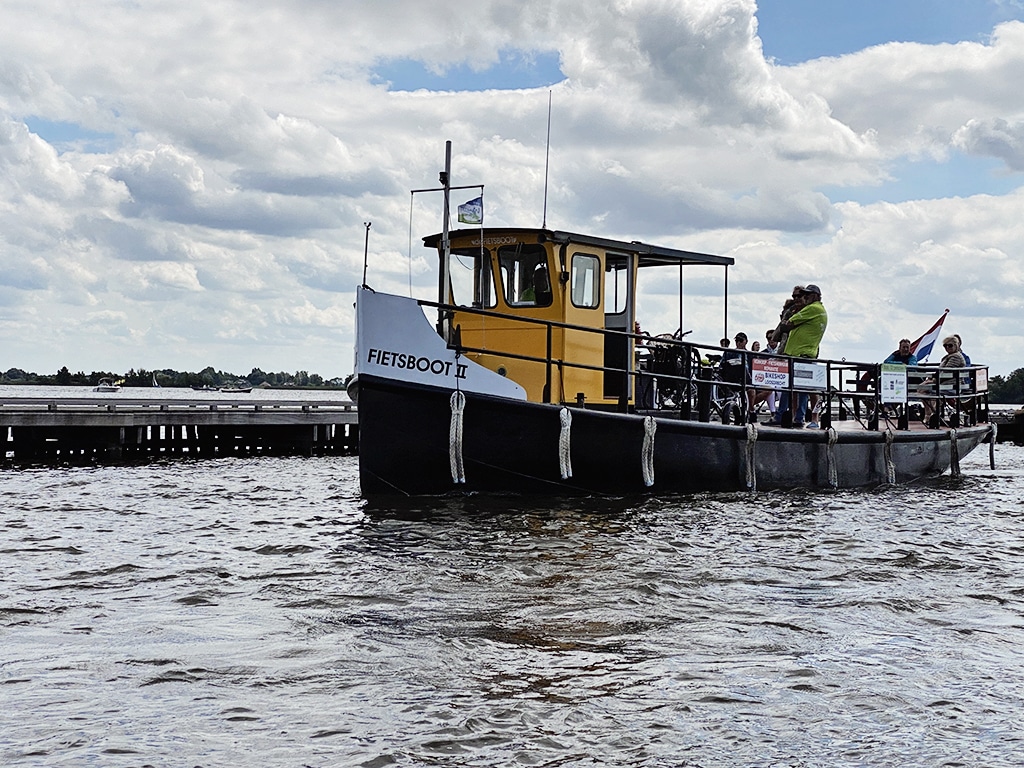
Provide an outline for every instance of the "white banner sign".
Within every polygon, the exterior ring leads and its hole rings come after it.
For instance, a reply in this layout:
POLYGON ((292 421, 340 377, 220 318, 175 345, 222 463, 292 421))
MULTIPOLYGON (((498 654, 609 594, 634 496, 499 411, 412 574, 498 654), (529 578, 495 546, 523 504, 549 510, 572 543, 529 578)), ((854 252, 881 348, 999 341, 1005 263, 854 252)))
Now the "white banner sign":
POLYGON ((882 364, 881 369, 881 379, 880 386, 881 402, 889 404, 906 403, 908 387, 907 382, 907 367, 899 364, 882 364))
POLYGON ((825 364, 821 363, 799 362, 794 362, 793 367, 794 386, 803 389, 818 389, 823 390, 827 389, 827 368, 825 364))

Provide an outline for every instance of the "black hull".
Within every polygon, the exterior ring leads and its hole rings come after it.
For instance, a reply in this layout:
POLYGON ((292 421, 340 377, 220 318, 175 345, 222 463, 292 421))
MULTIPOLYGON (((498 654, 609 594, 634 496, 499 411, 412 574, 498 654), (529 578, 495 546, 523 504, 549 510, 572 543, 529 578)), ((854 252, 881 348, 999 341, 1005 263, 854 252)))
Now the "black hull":
MULTIPOLYGON (((653 438, 653 462, 645 483, 645 422, 644 417, 571 407, 570 450, 572 476, 562 480, 560 459, 561 407, 470 393, 465 395, 461 448, 465 483, 453 482, 450 433, 452 422, 451 390, 362 375, 358 380, 359 446, 361 488, 364 494, 438 495, 453 492, 551 494, 555 495, 657 493, 795 488, 851 488, 886 484, 893 469, 897 484, 940 473, 951 466, 951 438, 947 431, 896 432, 888 449, 884 432, 842 431, 831 446, 828 432, 819 430, 788 430, 766 427, 749 432, 747 428, 658 417, 653 438)), ((963 457, 992 434, 988 425, 960 429, 956 434, 956 457, 963 457)))

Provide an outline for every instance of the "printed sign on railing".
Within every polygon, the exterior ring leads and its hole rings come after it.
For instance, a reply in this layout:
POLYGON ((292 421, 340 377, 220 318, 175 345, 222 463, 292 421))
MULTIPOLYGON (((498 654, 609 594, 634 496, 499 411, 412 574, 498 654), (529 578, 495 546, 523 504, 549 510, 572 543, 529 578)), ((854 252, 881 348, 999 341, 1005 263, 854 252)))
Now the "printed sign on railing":
POLYGON ((899 364, 882 364, 881 369, 881 383, 880 390, 882 403, 907 403, 908 386, 907 381, 907 366, 899 364))
POLYGON ((751 380, 753 386, 766 388, 781 389, 788 387, 789 383, 788 366, 788 360, 777 358, 762 358, 754 357, 752 361, 751 380))

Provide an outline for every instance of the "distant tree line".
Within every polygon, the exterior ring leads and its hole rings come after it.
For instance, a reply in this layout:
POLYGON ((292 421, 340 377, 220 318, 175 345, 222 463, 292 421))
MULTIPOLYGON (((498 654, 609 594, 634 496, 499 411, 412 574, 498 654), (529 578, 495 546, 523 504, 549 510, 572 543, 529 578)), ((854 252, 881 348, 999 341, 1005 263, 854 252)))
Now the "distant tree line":
POLYGON ((997 376, 991 377, 989 381, 989 400, 993 403, 1011 404, 1024 403, 1024 368, 1018 368, 1007 377, 997 376))
MULTIPOLYGON (((95 386, 101 378, 111 378, 129 387, 151 387, 154 378, 161 387, 224 386, 244 381, 255 387, 265 384, 273 388, 288 387, 337 389, 344 388, 345 380, 341 378, 325 380, 318 374, 311 374, 305 371, 268 373, 256 368, 244 376, 216 370, 210 366, 199 372, 180 372, 170 369, 155 370, 133 369, 124 374, 101 371, 71 373, 66 366, 52 375, 34 373, 12 368, 0 375, 0 384, 62 385, 67 386, 95 386)), ((996 375, 989 378, 989 398, 992 403, 1012 404, 1024 403, 1024 368, 1019 368, 1006 377, 996 375)))
POLYGON ((154 379, 160 387, 187 387, 208 385, 212 387, 226 386, 243 382, 255 387, 265 385, 275 388, 285 387, 308 388, 344 388, 344 379, 337 378, 326 380, 318 374, 300 371, 294 373, 268 372, 255 368, 247 375, 242 376, 208 367, 198 372, 181 372, 170 369, 148 370, 143 368, 129 370, 126 374, 106 371, 81 372, 73 373, 65 366, 53 374, 39 374, 15 368, 10 369, 0 375, 0 384, 50 385, 71 386, 95 386, 101 378, 109 378, 120 382, 127 387, 152 387, 154 379))

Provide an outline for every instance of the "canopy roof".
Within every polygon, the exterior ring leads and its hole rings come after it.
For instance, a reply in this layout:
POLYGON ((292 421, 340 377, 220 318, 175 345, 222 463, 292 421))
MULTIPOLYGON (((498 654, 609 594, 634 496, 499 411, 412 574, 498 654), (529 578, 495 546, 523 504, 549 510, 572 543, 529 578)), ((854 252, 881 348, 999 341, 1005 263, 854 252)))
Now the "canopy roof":
MULTIPOLYGON (((453 230, 449 235, 452 242, 470 238, 478 238, 483 234, 486 245, 488 240, 514 236, 519 240, 535 238, 538 243, 551 242, 559 245, 576 244, 616 252, 637 254, 639 267, 694 264, 720 265, 729 266, 735 263, 733 258, 676 249, 634 241, 623 241, 561 231, 527 228, 505 228, 487 229, 474 228, 453 230)), ((424 245, 431 248, 440 247, 441 233, 423 237, 424 245)))

